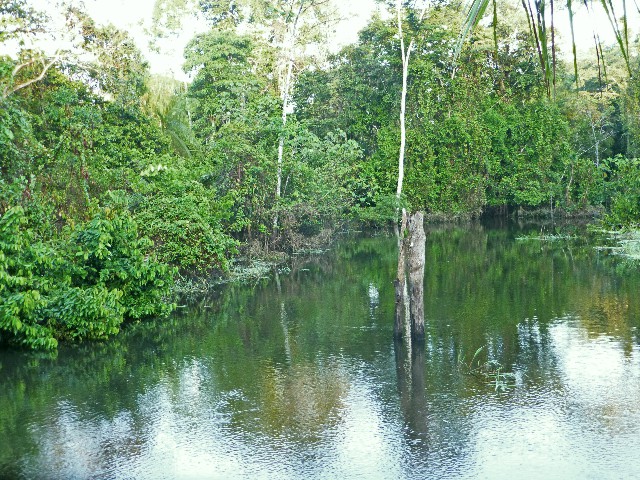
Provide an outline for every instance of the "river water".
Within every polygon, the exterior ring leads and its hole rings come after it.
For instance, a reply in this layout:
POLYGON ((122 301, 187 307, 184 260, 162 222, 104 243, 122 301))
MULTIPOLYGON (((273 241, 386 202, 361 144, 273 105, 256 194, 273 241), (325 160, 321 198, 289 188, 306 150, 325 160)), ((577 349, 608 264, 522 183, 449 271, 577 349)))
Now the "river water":
POLYGON ((423 347, 393 343, 395 240, 388 237, 346 238, 321 257, 292 260, 291 269, 253 283, 227 286, 182 308, 168 321, 135 325, 108 343, 61 348, 56 357, 12 352, 0 352, 0 478, 68 479, 79 478, 266 478, 574 479, 640 478, 640 267, 597 248, 578 231, 566 230, 577 238, 545 240, 515 238, 540 228, 437 227, 428 232, 425 302, 427 339, 423 347))

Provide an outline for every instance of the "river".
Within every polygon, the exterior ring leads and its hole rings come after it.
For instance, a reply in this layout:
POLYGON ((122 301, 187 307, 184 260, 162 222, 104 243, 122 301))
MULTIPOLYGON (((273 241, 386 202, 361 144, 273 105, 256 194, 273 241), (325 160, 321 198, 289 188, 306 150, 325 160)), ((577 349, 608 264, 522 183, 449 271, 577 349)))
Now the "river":
POLYGON ((61 347, 56 356, 0 351, 0 478, 67 479, 247 478, 568 479, 640 478, 640 269, 637 264, 599 248, 578 229, 565 228, 568 238, 535 239, 539 226, 432 227, 428 230, 425 285, 426 344, 413 346, 393 343, 395 239, 383 236, 344 238, 322 256, 292 259, 292 264, 264 280, 226 286, 181 308, 169 320, 133 325, 109 343, 61 347))

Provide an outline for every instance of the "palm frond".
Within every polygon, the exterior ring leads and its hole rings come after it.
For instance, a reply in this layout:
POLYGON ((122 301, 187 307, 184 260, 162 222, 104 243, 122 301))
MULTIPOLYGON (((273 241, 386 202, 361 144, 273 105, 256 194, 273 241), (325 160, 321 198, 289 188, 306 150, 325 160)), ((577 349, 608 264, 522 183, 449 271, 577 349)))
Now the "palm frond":
POLYGON ((521 0, 521 2, 527 18, 530 31, 533 37, 538 55, 541 68, 544 76, 547 95, 550 96, 550 89, 548 73, 548 55, 546 49, 546 35, 543 44, 540 34, 545 32, 544 25, 539 24, 540 16, 540 10, 537 0, 536 5, 537 16, 535 16, 530 2, 527 0, 521 0))
MULTIPOLYGON (((454 63, 456 63, 459 57, 465 40, 472 30, 476 27, 486 11, 490 0, 471 0, 465 8, 466 14, 461 33, 454 49, 454 63)), ((497 27, 494 23, 494 29, 497 27)))
POLYGON ((615 36, 630 76, 631 74, 631 70, 628 53, 628 31, 626 17, 626 2, 623 2, 625 12, 625 16, 623 17, 624 29, 622 33, 616 17, 612 0, 602 0, 600 2, 606 13, 615 36))
MULTIPOLYGON (((531 0, 520 0, 526 15, 530 31, 534 40, 548 96, 551 96, 551 87, 555 92, 556 74, 556 64, 555 13, 553 0, 534 0, 535 10, 532 6, 531 0), (550 38, 547 26, 547 17, 545 13, 547 1, 550 2, 551 13, 550 38), (549 39, 551 44, 549 53, 549 39)), ((607 16, 626 66, 627 71, 631 76, 632 70, 630 65, 629 32, 626 0, 622 0, 623 16, 618 20, 614 7, 613 0, 599 0, 607 16)), ((487 9, 490 0, 469 0, 464 8, 465 16, 462 28, 454 50, 454 64, 458 61, 464 42, 480 21, 487 9)), ((575 37, 573 0, 566 0, 571 32, 571 39, 576 87, 580 86, 577 62, 577 51, 575 37)), ((606 77, 606 66, 604 62, 603 51, 598 33, 594 30, 594 38, 598 60, 599 78, 606 77)), ((493 6, 493 17, 494 39, 497 55, 497 34, 495 30, 497 26, 498 16, 495 0, 493 6)), ((590 6, 594 0, 581 0, 591 15, 592 13, 590 6)), ((637 0, 633 0, 636 9, 640 14, 640 6, 637 0)))
POLYGON ((579 79, 577 59, 577 51, 575 38, 574 21, 572 4, 572 0, 566 0, 566 2, 569 18, 570 27, 573 59, 575 79, 576 88, 579 88, 579 79))

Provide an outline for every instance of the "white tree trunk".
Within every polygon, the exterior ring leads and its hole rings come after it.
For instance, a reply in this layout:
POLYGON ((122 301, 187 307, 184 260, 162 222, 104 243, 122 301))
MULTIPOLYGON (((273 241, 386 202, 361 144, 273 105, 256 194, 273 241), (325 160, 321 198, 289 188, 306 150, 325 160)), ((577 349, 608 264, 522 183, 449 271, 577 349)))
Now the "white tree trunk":
MULTIPOLYGON (((398 167, 398 177, 396 194, 396 198, 400 200, 403 189, 405 152, 406 146, 406 100, 408 84, 408 71, 411 53, 414 46, 414 37, 410 41, 408 46, 405 50, 405 45, 402 24, 402 12, 403 14, 402 0, 397 0, 396 6, 398 35, 399 34, 402 59, 402 85, 400 115, 400 145, 398 167)), ((425 5, 421 11, 418 22, 422 21, 428 7, 425 5)))
POLYGON ((400 113, 400 145, 398 165, 398 175, 396 197, 399 200, 402 194, 404 177, 404 162, 406 143, 406 125, 405 120, 408 73, 408 69, 411 52, 413 45, 413 40, 412 38, 407 49, 405 46, 402 25, 402 4, 401 0, 397 0, 397 17, 398 33, 400 38, 402 61, 402 87, 400 113))
MULTIPOLYGON (((296 15, 286 36, 283 47, 283 51, 286 56, 286 64, 284 76, 280 78, 281 82, 281 86, 280 90, 282 105, 282 131, 279 139, 277 165, 276 200, 280 199, 282 192, 282 166, 283 162, 285 134, 284 130, 286 126, 289 106, 290 93, 293 82, 294 52, 298 33, 297 28, 300 17, 303 10, 304 2, 301 2, 296 15)), ((274 230, 278 228, 278 215, 276 211, 274 218, 274 230)))
POLYGON ((398 178, 396 196, 399 200, 402 194, 404 175, 404 162, 406 143, 406 125, 405 121, 406 109, 407 82, 408 76, 408 67, 411 50, 413 45, 413 41, 411 41, 405 55, 403 46, 403 68, 402 89, 401 98, 400 121, 400 146, 398 166, 398 178))
MULTIPOLYGON (((283 132, 281 133, 279 141, 277 165, 277 175, 276 198, 280 198, 281 194, 282 176, 282 166, 284 151, 284 129, 286 126, 288 113, 290 92, 293 73, 293 59, 291 55, 287 62, 287 66, 282 88, 281 89, 282 111, 282 128, 283 132)), ((293 50, 293 45, 291 44, 289 49, 293 50)))
MULTIPOLYGON (((421 342, 424 337, 424 294, 423 289, 425 254, 425 238, 423 226, 423 213, 417 212, 408 218, 405 209, 402 209, 401 223, 398 232, 398 270, 395 283, 396 295, 396 305, 394 331, 394 336, 397 340, 402 337, 403 325, 410 316, 411 323, 411 340, 421 342), (407 290, 407 274, 409 278, 409 285, 407 290), (408 231, 408 239, 404 234, 408 231)), ((402 195, 404 176, 404 166, 406 142, 406 101, 408 85, 408 71, 411 54, 414 44, 414 38, 410 40, 409 45, 405 48, 402 24, 403 11, 402 0, 397 0, 397 23, 402 59, 402 86, 400 112, 400 147, 398 165, 398 180, 396 194, 398 205, 402 195)), ((419 19, 420 23, 426 12, 427 6, 422 9, 419 19)))

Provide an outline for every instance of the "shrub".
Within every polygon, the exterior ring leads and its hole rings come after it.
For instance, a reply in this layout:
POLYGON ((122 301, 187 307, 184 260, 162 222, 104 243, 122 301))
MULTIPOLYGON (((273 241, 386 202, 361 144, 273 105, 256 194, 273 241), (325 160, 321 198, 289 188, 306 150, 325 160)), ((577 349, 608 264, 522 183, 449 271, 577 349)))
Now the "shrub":
POLYGON ((174 272, 170 267, 157 261, 148 253, 152 243, 146 238, 138 238, 137 226, 129 214, 102 208, 90 221, 67 230, 57 241, 42 242, 33 232, 22 207, 14 207, 7 210, 0 219, 0 342, 40 349, 55 349, 59 339, 81 340, 86 339, 102 339, 117 333, 125 320, 137 320, 153 316, 167 315, 175 306, 165 300, 169 293, 174 272))

